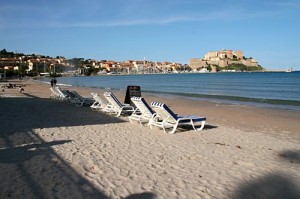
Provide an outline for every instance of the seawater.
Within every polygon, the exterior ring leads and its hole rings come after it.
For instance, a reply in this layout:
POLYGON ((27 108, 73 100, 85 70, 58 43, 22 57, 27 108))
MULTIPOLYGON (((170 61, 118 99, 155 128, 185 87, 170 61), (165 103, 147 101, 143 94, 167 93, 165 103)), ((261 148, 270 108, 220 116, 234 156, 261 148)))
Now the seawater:
MULTIPOLYGON (((146 92, 159 95, 171 95, 174 97, 182 97, 197 100, 203 100, 217 102, 223 102, 235 104, 250 104, 258 106, 281 108, 296 110, 300 110, 300 72, 293 72, 289 73, 285 72, 255 72, 247 73, 191 73, 169 74, 120 75, 85 76, 69 77, 57 77, 58 83, 66 84, 75 86, 97 88, 115 90, 126 90, 128 85, 136 85, 141 86, 142 92, 146 92)), ((50 79, 45 79, 42 81, 50 81, 50 79)))

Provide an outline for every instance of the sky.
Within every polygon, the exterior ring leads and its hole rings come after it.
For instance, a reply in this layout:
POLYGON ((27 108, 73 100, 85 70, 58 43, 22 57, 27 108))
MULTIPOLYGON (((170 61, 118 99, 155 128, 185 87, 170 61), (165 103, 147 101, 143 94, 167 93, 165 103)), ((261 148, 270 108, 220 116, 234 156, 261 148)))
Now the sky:
POLYGON ((241 49, 246 57, 254 57, 262 67, 269 69, 286 69, 292 66, 294 70, 300 70, 300 0, 294 0, 162 0, 25 0, 0 0, 0 49, 28 54, 38 54, 47 55, 52 57, 63 56, 69 59, 77 57, 88 59, 121 61, 134 60, 165 61, 175 62, 184 64, 189 62, 189 58, 203 58, 208 51, 218 51, 224 49, 236 51, 241 49))

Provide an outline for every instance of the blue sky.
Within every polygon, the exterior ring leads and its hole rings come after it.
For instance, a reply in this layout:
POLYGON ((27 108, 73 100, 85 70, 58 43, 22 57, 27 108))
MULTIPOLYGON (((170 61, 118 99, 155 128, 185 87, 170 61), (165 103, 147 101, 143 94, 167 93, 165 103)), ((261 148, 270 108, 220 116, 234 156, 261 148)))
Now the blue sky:
POLYGON ((99 60, 106 59, 118 61, 135 60, 141 60, 145 59, 153 61, 166 61, 188 63, 190 58, 201 58, 209 51, 215 51, 223 49, 242 50, 246 57, 253 57, 264 67, 270 69, 285 69, 289 67, 300 71, 300 0, 162 0, 25 0, 0 0, 0 49, 31 54, 40 54, 52 56, 64 56, 68 58, 80 57, 99 60))

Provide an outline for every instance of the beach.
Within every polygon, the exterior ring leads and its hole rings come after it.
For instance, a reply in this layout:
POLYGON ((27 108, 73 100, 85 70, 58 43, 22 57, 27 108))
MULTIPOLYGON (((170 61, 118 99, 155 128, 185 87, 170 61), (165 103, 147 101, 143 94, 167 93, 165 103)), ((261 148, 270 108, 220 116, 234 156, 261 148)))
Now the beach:
MULTIPOLYGON (((160 129, 141 126, 136 122, 132 123, 125 117, 116 118, 101 112, 93 111, 88 107, 76 107, 61 101, 50 99, 50 84, 27 80, 10 82, 25 84, 24 91, 20 93, 18 89, 4 89, 0 94, 0 137, 0 198, 157 198, 300 198, 300 112, 296 111, 217 103, 154 95, 141 93, 148 103, 155 101, 166 103, 175 113, 205 116, 207 121, 203 131, 181 130, 172 135, 166 134, 160 129)), ((91 97, 90 92, 96 92, 102 95, 105 90, 79 87, 63 87, 72 90, 77 90, 81 95, 91 97)), ((125 97, 125 91, 116 91, 115 94, 122 102, 125 97)))

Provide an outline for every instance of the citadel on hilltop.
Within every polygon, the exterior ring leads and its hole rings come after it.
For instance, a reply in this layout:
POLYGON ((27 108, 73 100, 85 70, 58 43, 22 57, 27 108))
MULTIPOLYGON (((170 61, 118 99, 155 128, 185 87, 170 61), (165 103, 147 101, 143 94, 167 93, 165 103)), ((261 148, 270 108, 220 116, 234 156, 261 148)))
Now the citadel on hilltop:
POLYGON ((189 61, 189 65, 193 70, 208 71, 216 72, 219 71, 242 71, 246 70, 255 71, 253 70, 259 71, 264 69, 259 65, 257 61, 251 57, 249 58, 245 58, 243 52, 240 50, 235 51, 229 50, 222 50, 220 51, 211 51, 205 54, 204 58, 203 59, 199 58, 191 58, 189 61))

